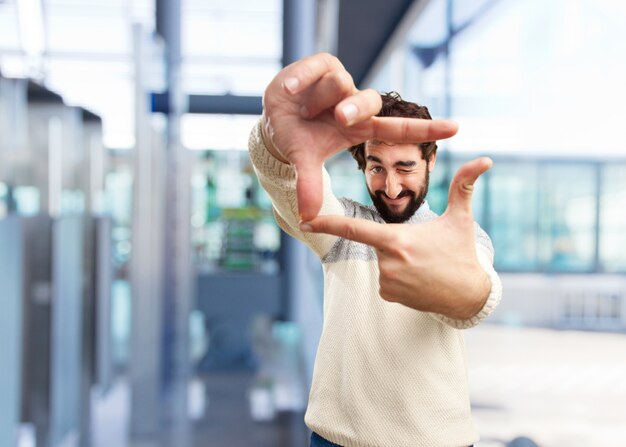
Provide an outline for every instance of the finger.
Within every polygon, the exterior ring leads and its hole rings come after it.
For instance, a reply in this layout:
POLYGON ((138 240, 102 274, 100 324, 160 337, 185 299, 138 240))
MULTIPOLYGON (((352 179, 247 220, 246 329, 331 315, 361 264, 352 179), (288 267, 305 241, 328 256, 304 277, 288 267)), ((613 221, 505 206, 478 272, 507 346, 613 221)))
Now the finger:
POLYGON ((393 225, 383 225, 372 221, 339 216, 319 216, 312 220, 303 222, 301 229, 305 231, 330 234, 354 241, 364 243, 378 249, 384 249, 390 244, 393 234, 391 227, 393 225))
POLYGON ((461 166, 455 175, 450 186, 447 213, 459 215, 471 215, 472 211, 471 201, 475 183, 479 176, 492 167, 493 163, 491 159, 487 157, 482 157, 466 163, 461 166))
POLYGON ((355 86, 352 78, 346 70, 335 70, 325 74, 322 78, 303 93, 302 105, 300 111, 302 117, 307 118, 313 118, 326 109, 333 107, 342 100, 358 91, 355 86))
POLYGON ((335 108, 335 118, 344 125, 349 126, 361 122, 374 116, 379 112, 382 107, 382 99, 380 93, 372 89, 367 89, 356 93, 340 102, 335 108))
POLYGON ((317 82, 327 73, 339 70, 345 70, 340 61, 334 56, 328 53, 320 53, 295 62, 283 69, 281 73, 277 78, 286 92, 292 95, 302 92, 317 82))
POLYGON ((307 221, 316 217, 321 208, 323 197, 322 198, 323 190, 322 167, 321 162, 303 162, 295 165, 297 176, 297 195, 299 215, 302 221, 307 221))
POLYGON ((399 143, 415 143, 433 141, 448 138, 456 134, 458 130, 458 125, 454 121, 446 120, 435 120, 412 118, 390 117, 373 117, 371 120, 361 123, 364 133, 358 137, 364 137, 363 140, 373 139, 390 142, 399 143))

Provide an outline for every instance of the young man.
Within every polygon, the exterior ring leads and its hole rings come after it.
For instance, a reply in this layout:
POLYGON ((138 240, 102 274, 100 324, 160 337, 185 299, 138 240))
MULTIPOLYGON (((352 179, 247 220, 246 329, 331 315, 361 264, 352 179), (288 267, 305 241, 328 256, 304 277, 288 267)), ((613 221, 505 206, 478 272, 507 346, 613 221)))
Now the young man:
POLYGON ((461 167, 451 184, 448 208, 441 217, 429 210, 426 198, 429 174, 436 165, 435 140, 456 134, 455 123, 431 120, 426 109, 393 96, 383 96, 372 90, 359 91, 338 59, 324 53, 294 63, 279 73, 264 93, 264 116, 250 136, 250 156, 260 181, 272 199, 276 220, 287 233, 305 242, 320 258, 325 275, 324 320, 305 421, 313 432, 312 446, 380 447, 467 446, 479 439, 471 419, 463 337, 459 329, 473 327, 489 315, 501 298, 501 284, 492 266, 493 250, 488 237, 472 220, 471 193, 475 179, 492 165, 489 159, 477 159, 461 167), (334 197, 323 161, 349 145, 364 174, 375 207, 334 197))

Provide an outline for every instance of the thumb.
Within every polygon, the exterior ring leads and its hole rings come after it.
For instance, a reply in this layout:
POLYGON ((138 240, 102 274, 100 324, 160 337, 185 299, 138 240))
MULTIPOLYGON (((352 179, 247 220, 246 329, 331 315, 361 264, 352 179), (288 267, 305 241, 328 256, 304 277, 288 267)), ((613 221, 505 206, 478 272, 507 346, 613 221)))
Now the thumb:
POLYGON ((462 165, 456 173, 451 183, 449 191, 447 213, 456 214, 471 215, 472 211, 471 201, 475 183, 479 176, 491 168, 494 162, 488 157, 482 157, 470 161, 462 165))
POLYGON ((321 208, 323 197, 322 162, 315 162, 313 163, 302 163, 295 165, 297 176, 297 195, 299 215, 302 221, 307 221, 316 217, 321 208))

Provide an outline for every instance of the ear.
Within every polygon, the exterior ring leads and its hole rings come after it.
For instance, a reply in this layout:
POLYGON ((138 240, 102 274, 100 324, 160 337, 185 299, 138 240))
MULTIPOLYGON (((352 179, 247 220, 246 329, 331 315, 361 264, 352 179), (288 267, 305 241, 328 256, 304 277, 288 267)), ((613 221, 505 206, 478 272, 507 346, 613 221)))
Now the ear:
POLYGON ((428 163, 428 168, 429 172, 432 172, 435 167, 437 156, 437 152, 434 152, 431 157, 428 163))

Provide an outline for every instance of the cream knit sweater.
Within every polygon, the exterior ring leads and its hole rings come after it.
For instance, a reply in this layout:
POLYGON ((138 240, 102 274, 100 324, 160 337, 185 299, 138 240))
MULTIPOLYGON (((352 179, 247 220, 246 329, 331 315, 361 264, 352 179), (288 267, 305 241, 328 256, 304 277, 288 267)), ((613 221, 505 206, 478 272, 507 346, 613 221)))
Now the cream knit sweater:
MULTIPOLYGON (((407 447, 430 446, 444 447, 467 446, 478 440, 478 434, 471 420, 464 338, 461 330, 476 325, 490 314, 501 298, 501 284, 492 266, 493 248, 487 235, 476 224, 476 238, 479 261, 491 278, 492 289, 484 308, 470 320, 455 320, 442 315, 423 312, 383 300, 379 295, 378 266, 374 250, 365 245, 329 235, 300 232, 298 226, 295 171, 291 166, 278 161, 265 149, 258 124, 252 131, 249 142, 250 157, 260 182, 272 199, 276 220, 286 232, 307 244, 319 257, 323 265, 324 279, 323 327, 314 367, 309 403, 305 417, 308 427, 330 441, 346 447, 407 447)), ((344 215, 383 222, 376 210, 347 199, 338 199, 332 194, 329 174, 324 170, 324 199, 320 215, 344 215)), ((407 223, 414 224, 437 218, 425 202, 407 223)))

